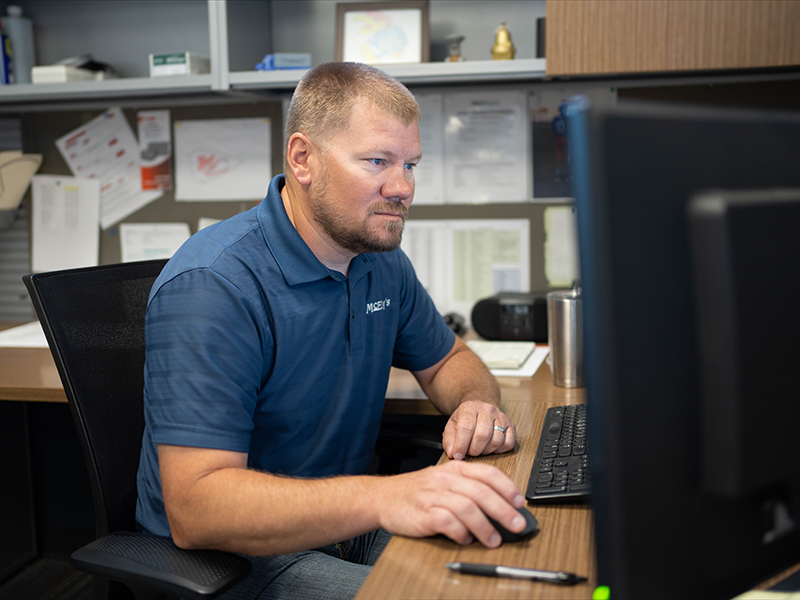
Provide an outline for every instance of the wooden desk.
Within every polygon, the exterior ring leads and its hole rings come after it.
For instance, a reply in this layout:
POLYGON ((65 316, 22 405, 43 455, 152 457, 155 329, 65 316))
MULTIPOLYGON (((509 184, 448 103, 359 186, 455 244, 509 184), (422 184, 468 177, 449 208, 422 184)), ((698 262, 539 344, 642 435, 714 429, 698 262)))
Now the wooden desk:
MULTIPOLYGON (((528 540, 489 551, 476 543, 465 548, 443 539, 415 539, 395 537, 377 563, 358 596, 360 600, 375 598, 472 598, 479 599, 502 598, 590 598, 595 585, 595 570, 591 511, 587 505, 529 505, 529 508, 539 521, 539 532, 528 540), (573 572, 590 578, 588 583, 567 587, 532 582, 471 576, 448 572, 443 563, 456 561, 490 563, 573 572)), ((550 406, 585 402, 585 390, 554 387, 548 368, 544 364, 532 378, 500 378, 503 407, 517 426, 518 444, 517 451, 503 455, 471 459, 493 464, 509 475, 522 491, 526 488, 545 411, 550 406)), ((65 403, 66 397, 48 348, 0 348, 0 400, 31 401, 65 403)), ((390 379, 385 410, 395 414, 440 414, 427 399, 410 373, 394 370, 390 379)), ((0 323, 0 329, 16 325, 12 323, 0 323)))
MULTIPOLYGON (((596 585, 592 516, 589 506, 584 504, 546 506, 526 504, 539 522, 539 532, 531 539, 490 550, 475 542, 466 548, 444 539, 414 539, 397 536, 392 539, 359 592, 356 600, 379 599, 443 599, 590 598, 596 585), (457 561, 499 564, 557 571, 562 570, 590 577, 587 583, 566 587, 544 583, 456 574, 445 568, 444 563, 457 561)), ((548 366, 543 365, 532 378, 500 378, 503 408, 516 424, 518 436, 517 450, 509 454, 469 459, 495 465, 509 476, 523 492, 526 488, 546 409, 551 406, 581 403, 585 401, 585 389, 566 389, 553 386, 548 366)), ((387 405, 404 406, 403 398, 390 402, 392 397, 414 389, 410 381, 391 383, 387 396, 387 405)))
MULTIPOLYGON (((55 402, 66 403, 67 399, 51 354, 49 348, 24 348, 0 347, 0 400, 47 402, 55 402)), ((7 329, 21 323, 0 322, 0 330, 7 329)))
MULTIPOLYGON (((0 401, 26 401, 67 403, 66 396, 49 348, 32 348, 0 347, 0 401)), ((436 415, 441 414, 427 399, 414 378, 409 372, 393 369, 387 392, 386 411, 395 414, 421 414, 436 415)), ((21 323, 0 321, 0 331, 23 324, 21 323)))
MULTIPOLYGON (((442 539, 412 539, 397 536, 391 541, 358 594, 357 600, 381 599, 443 599, 590 598, 596 582, 591 509, 586 505, 526 505, 539 521, 539 533, 528 540, 489 551, 476 543, 466 548, 442 539), (533 582, 462 575, 448 571, 443 563, 456 561, 490 563, 571 572, 590 577, 587 583, 566 587, 533 582)), ((493 464, 508 474, 524 493, 545 412, 551 406, 585 402, 585 389, 567 389, 553 386, 548 367, 544 364, 532 378, 500 378, 503 406, 518 428, 517 451, 505 455, 471 459, 493 464)), ((49 348, 0 348, 0 400, 66 403, 66 398, 49 348)), ((388 388, 385 411, 396 414, 439 414, 426 397, 411 374, 393 369, 388 388)), ((800 568, 795 566, 753 589, 765 589, 800 568)), ((20 323, 0 322, 0 331, 20 323)), ((80 455, 76 444, 73 454, 80 455)))

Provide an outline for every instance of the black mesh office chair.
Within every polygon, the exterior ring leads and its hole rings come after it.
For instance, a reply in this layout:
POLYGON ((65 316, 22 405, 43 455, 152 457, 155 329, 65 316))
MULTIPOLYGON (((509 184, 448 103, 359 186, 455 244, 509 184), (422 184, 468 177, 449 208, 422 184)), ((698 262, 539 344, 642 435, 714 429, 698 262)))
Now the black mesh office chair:
POLYGON ((143 407, 144 321, 147 298, 153 283, 166 261, 160 260, 28 275, 23 278, 51 349, 81 441, 92 487, 96 519, 96 540, 73 553, 72 564, 80 570, 93 574, 93 592, 96 598, 120 599, 131 595, 122 582, 140 598, 213 598, 244 578, 251 570, 250 562, 238 555, 214 551, 188 551, 177 548, 170 538, 137 533, 135 524, 136 480, 144 424, 143 407))

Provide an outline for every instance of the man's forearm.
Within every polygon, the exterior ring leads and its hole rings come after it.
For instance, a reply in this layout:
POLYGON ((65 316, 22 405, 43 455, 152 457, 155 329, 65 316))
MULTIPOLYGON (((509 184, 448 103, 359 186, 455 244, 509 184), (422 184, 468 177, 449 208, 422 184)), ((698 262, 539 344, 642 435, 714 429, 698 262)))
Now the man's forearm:
POLYGON ((426 382, 420 382, 426 394, 438 409, 445 414, 451 414, 464 402, 470 400, 486 402, 500 408, 500 390, 495 378, 476 354, 470 350, 468 346, 458 339, 452 353, 431 378, 426 382))
POLYGON ((183 497, 170 497, 167 505, 172 533, 177 545, 188 548, 211 548, 255 555, 277 555, 313 548, 350 538, 378 528, 379 524, 372 497, 376 477, 340 477, 320 479, 302 479, 283 477, 241 468, 223 468, 200 478, 183 497))
POLYGON ((414 373, 423 389, 439 410, 450 416, 443 432, 443 448, 448 457, 458 459, 485 454, 507 452, 515 447, 516 437, 512 421, 501 411, 499 387, 494 377, 480 359, 457 337, 451 351, 438 363, 428 369, 414 373))
POLYGON ((511 531, 520 531, 525 525, 516 509, 524 503, 521 493, 508 478, 495 468, 485 464, 454 461, 447 464, 387 477, 353 476, 322 479, 292 479, 235 467, 220 469, 198 478, 190 490, 167 497, 167 509, 175 541, 179 546, 193 548, 213 548, 255 555, 272 555, 311 549, 353 537, 381 527, 393 533, 415 537, 443 534, 461 544, 469 544, 476 539, 488 547, 497 547, 502 540, 486 517, 492 518, 511 531))

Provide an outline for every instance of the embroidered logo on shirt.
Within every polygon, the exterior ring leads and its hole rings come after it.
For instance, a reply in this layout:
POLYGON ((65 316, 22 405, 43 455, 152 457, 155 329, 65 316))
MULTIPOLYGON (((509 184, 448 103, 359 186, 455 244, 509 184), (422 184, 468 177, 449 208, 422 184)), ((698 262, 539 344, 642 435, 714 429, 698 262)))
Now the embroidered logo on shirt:
POLYGON ((367 303, 366 308, 366 314, 368 314, 384 310, 388 308, 390 304, 391 300, 387 297, 386 299, 377 301, 371 303, 367 303))

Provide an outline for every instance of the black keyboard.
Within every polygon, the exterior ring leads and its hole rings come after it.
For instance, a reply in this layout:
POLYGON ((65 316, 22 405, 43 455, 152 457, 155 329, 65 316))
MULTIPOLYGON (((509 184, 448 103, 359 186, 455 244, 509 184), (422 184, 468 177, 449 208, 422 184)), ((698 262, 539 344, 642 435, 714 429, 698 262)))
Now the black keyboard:
POLYGON ((546 414, 525 497, 530 501, 543 503, 587 500, 591 490, 587 436, 586 405, 570 405, 549 408, 546 414))

